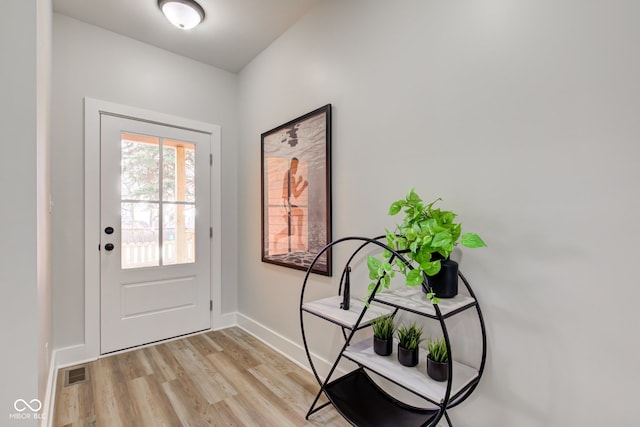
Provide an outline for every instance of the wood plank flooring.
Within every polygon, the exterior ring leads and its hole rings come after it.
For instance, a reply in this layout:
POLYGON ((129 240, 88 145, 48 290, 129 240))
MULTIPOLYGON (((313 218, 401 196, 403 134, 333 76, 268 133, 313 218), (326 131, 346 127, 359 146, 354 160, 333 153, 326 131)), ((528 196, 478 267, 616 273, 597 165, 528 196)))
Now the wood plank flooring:
POLYGON ((72 368, 62 369, 58 372, 53 427, 137 426, 243 426, 331 426, 340 427, 350 425, 330 406, 314 414, 309 422, 304 418, 320 386, 312 375, 239 328, 230 328, 189 337, 103 358, 88 364, 89 380, 64 387, 64 372, 72 368))

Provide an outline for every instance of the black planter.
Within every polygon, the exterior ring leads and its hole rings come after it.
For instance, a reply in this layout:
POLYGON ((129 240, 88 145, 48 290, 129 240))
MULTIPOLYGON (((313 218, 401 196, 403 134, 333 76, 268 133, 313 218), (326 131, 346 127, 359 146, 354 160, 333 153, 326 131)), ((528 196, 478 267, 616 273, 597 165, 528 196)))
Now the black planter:
MULTIPOLYGON (((427 276, 427 280, 428 288, 431 288, 432 290, 438 298, 450 298, 455 297, 458 293, 458 263, 450 259, 443 259, 440 254, 434 253, 436 254, 432 254, 432 260, 440 259, 441 267, 440 271, 435 275, 431 276, 427 276)), ((423 292, 428 293, 429 289, 426 290, 423 282, 423 292)))
POLYGON ((418 365, 419 352, 419 348, 409 350, 403 347, 398 344, 397 350, 399 363, 404 366, 411 367, 418 365))
POLYGON ((430 377, 436 381, 442 382, 448 380, 448 372, 449 374, 448 366, 448 362, 436 362, 431 359, 430 354, 427 357, 427 373, 430 377))
POLYGON ((385 339, 378 338, 374 336, 373 339, 373 348, 375 353, 382 356, 387 356, 391 354, 392 350, 393 338, 385 339))

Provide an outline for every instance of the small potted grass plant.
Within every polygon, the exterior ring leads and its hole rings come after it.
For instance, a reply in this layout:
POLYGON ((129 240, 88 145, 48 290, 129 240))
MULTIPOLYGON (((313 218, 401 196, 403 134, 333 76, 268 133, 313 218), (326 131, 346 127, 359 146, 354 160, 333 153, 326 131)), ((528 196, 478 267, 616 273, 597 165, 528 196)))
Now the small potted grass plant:
POLYGON ((448 380, 448 375, 449 371, 448 367, 449 363, 449 356, 444 338, 438 339, 429 339, 427 342, 428 351, 429 351, 427 358, 427 374, 433 379, 437 381, 444 381, 448 380))
POLYGON ((373 348, 375 353, 382 356, 387 356, 392 353, 393 337, 395 331, 395 327, 392 316, 386 316, 375 319, 372 324, 374 337, 373 338, 373 348))
POLYGON ((408 326, 403 325, 399 326, 397 331, 398 341, 398 362, 404 366, 410 367, 418 365, 419 351, 419 345, 422 340, 422 336, 423 328, 417 326, 415 322, 408 326))

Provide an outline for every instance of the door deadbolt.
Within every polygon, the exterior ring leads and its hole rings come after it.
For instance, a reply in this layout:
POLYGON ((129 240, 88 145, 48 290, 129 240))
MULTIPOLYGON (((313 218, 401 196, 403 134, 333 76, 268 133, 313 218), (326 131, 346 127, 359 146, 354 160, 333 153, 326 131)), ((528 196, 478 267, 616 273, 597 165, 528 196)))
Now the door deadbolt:
POLYGON ((106 227, 104 231, 105 233, 109 235, 113 233, 114 232, 114 228, 112 227, 106 227))

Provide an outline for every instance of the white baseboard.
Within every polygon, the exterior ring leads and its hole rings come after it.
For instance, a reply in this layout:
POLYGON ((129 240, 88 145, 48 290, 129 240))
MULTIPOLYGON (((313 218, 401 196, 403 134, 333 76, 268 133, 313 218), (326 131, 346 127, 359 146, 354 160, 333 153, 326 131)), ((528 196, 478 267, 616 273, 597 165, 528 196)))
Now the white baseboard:
POLYGON ((54 350, 52 352, 49 369, 45 398, 43 405, 42 413, 48 415, 40 423, 40 427, 51 427, 53 422, 53 418, 55 407, 55 395, 57 384, 58 371, 63 368, 93 361, 98 358, 86 358, 86 346, 82 344, 54 350))
POLYGON ((84 344, 77 345, 59 349, 55 351, 57 355, 56 358, 57 363, 56 366, 57 369, 64 368, 97 360, 97 357, 91 357, 87 356, 87 346, 84 344))
POLYGON ((228 313, 222 314, 218 317, 215 317, 213 323, 213 330, 219 330, 238 325, 237 317, 238 313, 234 312, 232 313, 228 313))
MULTIPOLYGON (((311 372, 307 356, 303 346, 295 342, 260 323, 240 313, 237 313, 238 326, 267 345, 307 371, 311 372)), ((311 357, 319 376, 324 379, 333 364, 322 357, 312 353, 311 357)), ((336 371, 337 374, 343 375, 347 372, 339 366, 336 371)))
POLYGON ((47 385, 43 404, 41 414, 46 414, 45 418, 41 419, 40 423, 40 427, 51 427, 53 422, 53 417, 55 394, 57 383, 57 351, 53 350, 50 360, 47 381, 47 385))
POLYGON ((54 416, 57 381, 59 369, 96 360, 96 358, 86 358, 86 346, 82 344, 59 349, 52 351, 47 382, 46 394, 44 399, 42 413, 48 415, 40 423, 40 427, 51 427, 53 424, 53 416, 54 416))

